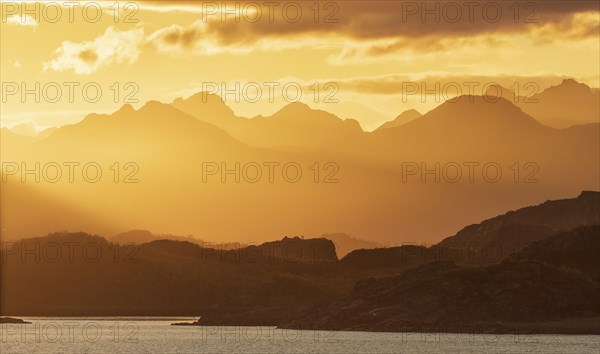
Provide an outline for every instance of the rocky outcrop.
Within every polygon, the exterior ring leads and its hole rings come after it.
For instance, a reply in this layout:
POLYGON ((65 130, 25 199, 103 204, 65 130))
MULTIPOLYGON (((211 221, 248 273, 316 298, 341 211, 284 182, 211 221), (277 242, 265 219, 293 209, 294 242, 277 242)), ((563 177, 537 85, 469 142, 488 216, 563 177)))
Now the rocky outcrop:
POLYGON ((522 208, 464 228, 455 235, 445 239, 436 245, 443 248, 468 250, 474 255, 474 262, 482 265, 499 262, 528 246, 532 243, 549 237, 558 233, 572 230, 579 227, 600 224, 600 192, 590 191, 583 191, 577 198, 549 201, 539 205, 522 208), (494 253, 499 256, 493 256, 489 254, 494 253))
POLYGON ((579 272, 567 269, 561 269, 539 262, 516 262, 508 261, 501 264, 485 267, 462 267, 446 262, 433 263, 408 270, 400 276, 380 279, 370 278, 358 282, 350 295, 342 299, 316 308, 312 308, 283 322, 281 326, 287 328, 336 330, 405 331, 416 326, 435 327, 444 326, 448 327, 474 323, 491 324, 499 322, 528 323, 543 321, 555 321, 575 317, 590 317, 600 315, 598 303, 599 290, 597 284, 579 272))

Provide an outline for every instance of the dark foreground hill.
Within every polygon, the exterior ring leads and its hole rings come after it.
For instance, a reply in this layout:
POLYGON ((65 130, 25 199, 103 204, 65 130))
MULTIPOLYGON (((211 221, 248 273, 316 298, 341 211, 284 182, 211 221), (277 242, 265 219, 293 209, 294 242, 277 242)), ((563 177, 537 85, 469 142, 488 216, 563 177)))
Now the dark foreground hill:
POLYGON ((365 275, 384 274, 424 264, 447 261, 469 266, 498 264, 506 259, 518 260, 522 250, 536 242, 581 227, 600 224, 600 192, 584 191, 577 198, 548 201, 538 205, 526 207, 465 227, 453 236, 446 238, 437 244, 429 247, 413 244, 408 244, 397 247, 355 250, 344 257, 341 261, 345 266, 365 275))
MULTIPOLYGON (((357 270, 368 264, 386 269, 402 268, 407 269, 396 277, 369 277, 357 282, 351 293, 333 302, 326 303, 296 314, 279 325, 286 328, 338 330, 457 332, 479 331, 483 332, 564 333, 600 333, 600 225, 587 225, 570 231, 554 233, 533 242, 528 234, 520 241, 527 246, 486 265, 464 262, 460 265, 448 261, 450 252, 442 246, 429 247, 406 246, 387 249, 355 251, 342 260, 346 266, 357 270)), ((570 213, 581 212, 581 200, 553 202, 507 214, 514 220, 541 221, 533 218, 527 219, 522 213, 537 216, 543 212, 551 214, 566 204, 573 208, 570 213)), ((563 215, 557 220, 548 221, 548 224, 566 223, 563 215)), ((590 221, 580 215, 578 220, 583 224, 590 221)), ((534 233, 537 227, 527 224, 534 233)), ((473 229, 481 227, 474 224, 473 229)))
POLYGON ((539 262, 519 262, 507 261, 497 265, 482 267, 460 267, 452 263, 438 262, 407 270, 401 276, 379 279, 371 278, 358 282, 350 295, 337 301, 297 314, 281 325, 289 328, 382 331, 396 331, 407 330, 416 325, 428 328, 462 326, 475 323, 485 326, 498 323, 526 323, 546 321, 558 321, 568 318, 592 317, 600 315, 598 303, 599 291, 598 284, 579 272, 564 268, 558 268, 539 262))
MULTIPOLYGON (((459 249, 466 255, 469 249, 473 255, 472 261, 481 264, 487 264, 500 261, 526 247, 532 243, 546 238, 557 233, 571 230, 582 226, 600 224, 600 193, 592 191, 584 191, 577 198, 548 201, 544 203, 519 209, 464 228, 455 235, 445 239, 437 245, 443 248, 459 249)), ((467 261, 465 257, 461 262, 467 261)))
POLYGON ((205 248, 193 243, 182 241, 160 240, 138 245, 121 245, 110 243, 102 237, 79 233, 57 233, 43 237, 26 239, 16 243, 5 244, 3 248, 1 314, 18 314, 24 316, 39 316, 191 315, 216 313, 226 318, 230 312, 250 323, 275 325, 288 311, 313 304, 317 300, 332 298, 346 287, 352 286, 352 280, 332 281, 337 262, 333 242, 323 239, 285 238, 279 241, 232 250, 205 248))
POLYGON ((598 225, 594 225, 580 228, 569 232, 561 233, 552 237, 533 243, 520 252, 518 256, 519 259, 543 262, 555 266, 576 269, 592 278, 595 282, 600 282, 600 242, 600 229, 598 225))

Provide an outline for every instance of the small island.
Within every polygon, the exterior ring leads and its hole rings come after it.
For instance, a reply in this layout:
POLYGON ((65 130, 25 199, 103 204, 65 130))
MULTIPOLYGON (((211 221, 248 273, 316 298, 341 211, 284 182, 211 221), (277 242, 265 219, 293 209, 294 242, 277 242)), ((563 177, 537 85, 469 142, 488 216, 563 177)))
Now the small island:
POLYGON ((10 317, 0 317, 0 324, 31 324, 31 322, 27 322, 21 319, 14 318, 10 317))
POLYGON ((175 326, 200 326, 200 318, 196 321, 192 322, 187 322, 173 323, 170 325, 175 326))

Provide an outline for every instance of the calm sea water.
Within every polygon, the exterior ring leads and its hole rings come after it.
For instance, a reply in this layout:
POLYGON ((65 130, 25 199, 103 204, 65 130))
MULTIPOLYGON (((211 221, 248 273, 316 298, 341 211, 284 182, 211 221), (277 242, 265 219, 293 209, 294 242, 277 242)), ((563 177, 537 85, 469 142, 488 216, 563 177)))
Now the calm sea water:
POLYGON ((187 322, 194 319, 139 318, 24 318, 34 323, 27 325, 0 325, 0 353, 205 353, 437 353, 600 353, 600 336, 582 335, 499 335, 465 334, 377 333, 365 332, 280 330, 270 327, 190 327, 170 326, 171 323, 180 321, 187 322))

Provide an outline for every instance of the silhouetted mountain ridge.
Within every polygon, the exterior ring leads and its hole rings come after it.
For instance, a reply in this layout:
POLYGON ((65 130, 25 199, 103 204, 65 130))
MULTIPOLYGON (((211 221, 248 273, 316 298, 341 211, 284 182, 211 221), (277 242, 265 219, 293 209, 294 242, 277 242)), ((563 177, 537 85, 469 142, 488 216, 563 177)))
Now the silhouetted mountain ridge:
POLYGON ((422 116, 422 114, 414 109, 410 109, 401 113, 401 114, 397 116, 394 120, 386 122, 376 129, 376 131, 395 127, 403 125, 412 121, 422 116))
POLYGON ((464 247, 479 250, 491 245, 503 249, 504 257, 508 255, 508 251, 516 251, 525 247, 530 243, 544 238, 553 233, 568 231, 583 226, 600 224, 600 192, 590 191, 584 191, 577 198, 548 201, 538 205, 523 208, 486 220, 479 224, 475 224, 465 227, 455 235, 447 238, 440 242, 437 246, 446 247, 464 247), (509 236, 509 230, 519 233, 520 237, 509 236))
POLYGON ((81 233, 56 233, 43 237, 26 239, 2 250, 4 261, 2 271, 3 293, 1 308, 4 315, 20 314, 30 316, 201 315, 200 325, 274 325, 287 328, 386 331, 439 331, 441 326, 458 332, 467 331, 475 326, 486 332, 503 332, 524 329, 540 321, 554 321, 555 325, 542 331, 550 333, 598 333, 599 327, 590 322, 600 315, 597 255, 600 251, 600 227, 598 223, 563 233, 555 230, 595 220, 593 203, 597 204, 598 192, 583 192, 578 198, 548 202, 508 213, 463 230, 483 229, 489 232, 475 234, 473 239, 498 240, 505 228, 516 228, 521 232, 537 232, 536 225, 543 228, 542 237, 549 229, 555 233, 529 245, 509 258, 481 266, 472 264, 458 265, 435 255, 443 246, 411 246, 353 251, 338 262, 332 240, 294 237, 233 250, 209 249, 187 241, 156 240, 133 247, 119 247, 98 236, 81 233), (38 261, 23 261, 23 257, 37 257, 31 250, 67 246, 74 248, 73 256, 56 259, 56 253, 40 253, 38 261))

